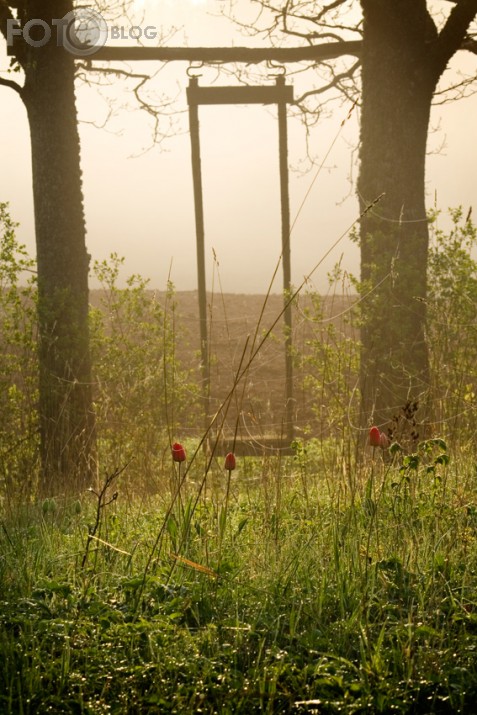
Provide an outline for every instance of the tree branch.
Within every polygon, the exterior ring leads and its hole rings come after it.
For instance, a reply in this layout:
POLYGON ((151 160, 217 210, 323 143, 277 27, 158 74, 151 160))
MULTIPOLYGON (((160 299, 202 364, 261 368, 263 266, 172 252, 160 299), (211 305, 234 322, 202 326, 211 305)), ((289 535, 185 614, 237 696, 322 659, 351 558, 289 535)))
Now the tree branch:
POLYGON ((464 48, 467 32, 472 21, 477 14, 477 0, 457 0, 454 5, 447 20, 432 48, 433 65, 438 77, 443 73, 450 59, 459 49, 464 48))
POLYGON ((338 88, 343 80, 352 78, 354 74, 359 68, 361 63, 358 59, 347 71, 335 75, 329 83, 320 88, 308 91, 304 93, 293 102, 296 104, 302 103, 306 98, 320 94, 321 94, 333 88, 338 88))
POLYGON ((14 90, 15 91, 22 97, 22 93, 23 89, 21 85, 12 80, 10 80, 0 77, 0 86, 4 86, 14 90))
POLYGON ((460 49, 469 51, 470 52, 474 54, 477 54, 477 41, 474 37, 468 36, 466 36, 463 41, 460 49))
POLYGON ((233 62, 238 63, 255 64, 267 61, 276 61, 282 63, 308 61, 319 61, 332 59, 346 55, 360 56, 362 43, 358 41, 341 41, 303 47, 276 48, 226 47, 192 47, 188 48, 174 47, 103 47, 88 59, 93 62, 104 61, 145 61, 158 60, 163 62, 174 61, 213 63, 233 62))
POLYGON ((321 10, 318 14, 315 19, 318 22, 331 10, 336 8, 341 5, 343 5, 346 0, 334 0, 334 2, 332 2, 328 5, 321 9, 321 10))

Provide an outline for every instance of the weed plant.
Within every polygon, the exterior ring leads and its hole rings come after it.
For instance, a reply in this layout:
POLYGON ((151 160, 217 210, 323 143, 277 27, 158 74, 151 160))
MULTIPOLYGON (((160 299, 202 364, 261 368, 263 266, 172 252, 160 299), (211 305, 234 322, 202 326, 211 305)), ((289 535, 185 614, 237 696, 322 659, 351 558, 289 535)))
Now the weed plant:
MULTIPOLYGON (((169 283, 165 297, 159 300, 155 292, 148 289, 148 282, 137 275, 129 276, 124 289, 118 286, 120 269, 125 260, 112 253, 108 261, 94 262, 93 273, 101 287, 99 306, 91 309, 91 347, 96 388, 95 401, 100 465, 112 471, 118 466, 131 461, 128 480, 135 485, 135 491, 158 491, 157 475, 161 473, 164 450, 159 447, 161 442, 167 449, 172 436, 179 427, 182 431, 201 423, 199 404, 199 383, 192 369, 183 367, 176 356, 176 310, 173 285, 169 283)), ((180 340, 188 339, 181 330, 180 340)))
POLYGON ((16 224, 11 219, 7 204, 0 203, 0 408, 0 483, 2 487, 0 501, 12 498, 14 494, 25 500, 35 489, 35 475, 38 458, 38 436, 39 426, 37 410, 37 398, 38 367, 36 355, 36 273, 35 262, 28 255, 25 247, 18 244, 15 235, 16 224))
POLYGON ((431 245, 429 256, 429 273, 428 338, 430 346, 431 373, 433 380, 432 390, 435 420, 440 424, 440 429, 452 436, 459 435, 459 440, 475 441, 475 412, 477 389, 477 265, 475 258, 475 249, 477 238, 476 228, 469 217, 464 218, 462 208, 450 210, 451 228, 445 232, 439 225, 439 213, 435 213, 432 224, 431 245))

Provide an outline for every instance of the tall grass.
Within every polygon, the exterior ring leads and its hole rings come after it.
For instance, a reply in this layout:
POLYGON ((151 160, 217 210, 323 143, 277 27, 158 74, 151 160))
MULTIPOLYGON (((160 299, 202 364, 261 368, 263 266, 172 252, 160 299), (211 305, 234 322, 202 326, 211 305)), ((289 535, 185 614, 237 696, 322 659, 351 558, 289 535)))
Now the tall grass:
POLYGON ((193 508, 202 466, 192 467, 179 503, 170 512, 164 499, 148 500, 147 506, 117 498, 104 508, 93 542, 86 540, 94 522, 93 504, 44 505, 2 522, 1 598, 1 665, 0 710, 7 713, 86 713, 201 712, 211 713, 298 712, 472 712, 477 694, 477 536, 476 473, 470 458, 437 459, 447 452, 443 443, 430 445, 405 468, 367 450, 366 463, 351 479, 343 473, 326 474, 318 449, 298 465, 292 457, 278 465, 245 458, 233 475, 225 527, 221 515, 226 503, 226 475, 218 464, 210 472, 209 494, 193 508), (145 569, 158 533, 163 528, 163 537, 146 575, 145 569), (300 471, 307 470, 306 492, 300 471))
MULTIPOLYGON (((429 332, 433 363, 434 435, 410 454, 395 444, 389 451, 364 446, 354 423, 357 361, 356 323, 341 325, 328 321, 320 298, 314 295, 299 316, 311 324, 305 346, 294 355, 306 398, 313 404, 308 427, 294 442, 294 456, 242 457, 234 472, 227 472, 215 443, 205 452, 203 431, 183 441, 190 459, 180 470, 171 457, 170 444, 183 426, 203 423, 194 373, 177 357, 177 319, 172 286, 160 305, 139 276, 132 276, 126 289, 117 288, 119 258, 95 267, 104 285, 102 310, 92 311, 92 341, 97 379, 96 397, 103 482, 101 488, 73 500, 63 495, 38 503, 34 493, 36 461, 35 370, 34 283, 24 295, 20 275, 31 267, 3 210, 1 319, 5 344, 3 410, 0 436, 2 493, 0 520, 0 713, 32 713, 474 713, 477 694, 477 472, 472 448, 475 370, 472 308, 477 270, 470 253, 474 239, 473 226, 456 211, 452 242, 438 234, 431 253, 429 332), (459 292, 452 289, 450 270, 462 280, 459 292)), ((235 396, 235 382, 249 359, 244 348, 221 413, 235 396)), ((264 335, 268 341, 272 330, 265 326, 252 347, 251 359, 264 335)), ((344 319, 351 315, 350 305, 339 308, 344 319)))

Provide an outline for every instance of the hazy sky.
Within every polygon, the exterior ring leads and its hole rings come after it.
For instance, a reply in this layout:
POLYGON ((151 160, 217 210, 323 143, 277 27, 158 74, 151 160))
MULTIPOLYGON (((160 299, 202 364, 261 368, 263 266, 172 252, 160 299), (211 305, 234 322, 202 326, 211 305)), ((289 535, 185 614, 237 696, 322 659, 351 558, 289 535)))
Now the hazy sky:
MULTIPOLYGON (((168 273, 179 291, 197 288, 194 215, 186 98, 187 64, 171 63, 151 82, 150 99, 155 102, 161 93, 175 101, 169 108, 176 124, 176 135, 151 148, 152 120, 137 108, 130 81, 114 77, 104 89, 78 85, 78 93, 88 248, 94 259, 103 260, 113 251, 126 258, 125 276, 135 272, 151 279, 151 287, 165 289, 168 273), (103 130, 92 126, 107 118, 107 99, 113 103, 114 113, 103 130)), ((199 107, 200 119, 208 284, 212 285, 215 251, 223 291, 229 292, 265 292, 280 254, 280 223, 277 120, 273 108, 252 105, 231 107, 199 107)), ((293 281, 297 285, 358 216, 355 192, 358 109, 341 128, 350 105, 336 106, 331 117, 323 120, 313 131, 310 150, 316 162, 307 173, 295 170, 306 168, 306 135, 303 125, 296 118, 289 121, 289 148, 291 211, 293 221, 305 197, 309 193, 295 225, 291 240, 293 281), (317 169, 329 151, 324 168, 317 169)), ((434 152, 429 155, 427 174, 428 205, 434 205, 434 195, 441 210, 463 203, 466 209, 476 202, 477 143, 475 139, 477 99, 434 109, 429 149, 434 152)), ((14 92, 0 86, 0 122, 3 140, 0 144, 0 201, 9 201, 13 218, 21 223, 18 236, 34 254, 29 134, 24 108, 14 92)), ((249 44, 253 41, 236 34, 225 19, 208 14, 219 14, 225 3, 219 0, 147 0, 135 3, 145 13, 141 24, 180 28, 167 44, 212 45, 249 44)), ((358 249, 346 236, 314 275, 312 286, 321 291, 327 290, 326 273, 340 259, 345 269, 358 273, 358 249)), ((462 53, 452 65, 476 74, 477 57, 462 53)), ((216 80, 216 70, 205 68, 199 81, 205 85, 216 80)), ((149 73, 155 69, 140 63, 129 66, 132 71, 149 73)), ((0 68, 9 66, 2 46, 0 68)), ((232 78, 222 77, 219 84, 232 83, 232 78)), ((281 290, 281 274, 273 289, 281 290)), ((305 81, 289 77, 289 83, 305 81)))

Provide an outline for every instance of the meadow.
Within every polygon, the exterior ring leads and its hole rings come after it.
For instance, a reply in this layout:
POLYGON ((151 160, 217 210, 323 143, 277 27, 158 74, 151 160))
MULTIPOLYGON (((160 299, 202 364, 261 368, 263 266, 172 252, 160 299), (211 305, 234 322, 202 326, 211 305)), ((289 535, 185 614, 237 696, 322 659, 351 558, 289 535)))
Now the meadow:
MULTIPOLYGON (((241 459, 233 472, 224 471, 222 460, 214 460, 207 474, 203 455, 197 456, 172 504, 169 492, 142 500, 125 501, 114 477, 105 491, 69 503, 50 499, 37 506, 27 506, 2 521, 0 632, 1 665, 0 711, 7 713, 456 713, 475 712, 477 685, 477 474, 472 455, 448 455, 445 443, 439 440, 426 443, 414 459, 386 463, 380 450, 369 447, 361 467, 348 469, 346 454, 334 445, 310 444, 293 458, 241 459)), ((170 461, 171 482, 178 480, 178 465, 170 461)))
MULTIPOLYGON (((300 314, 311 322, 305 351, 296 350, 295 360, 309 410, 288 457, 278 453, 227 459, 218 439, 204 440, 198 378, 189 362, 181 362, 179 346, 185 339, 171 286, 165 303, 156 301, 140 277, 132 277, 126 288, 117 288, 119 259, 94 266, 104 285, 103 304, 91 310, 91 332, 97 389, 99 483, 85 493, 38 497, 38 435, 36 411, 35 284, 19 280, 32 264, 10 232, 4 232, 0 265, 2 326, 0 464, 0 712, 8 714, 281 713, 475 713, 477 698, 477 467, 475 457, 475 423, 477 267, 471 256, 476 230, 455 211, 452 232, 435 231, 430 263, 429 326, 433 378, 428 390, 432 416, 421 436, 414 437, 416 418, 413 405, 397 405, 393 442, 379 446, 370 443, 368 428, 359 430, 354 409, 360 307, 343 309, 343 326, 327 319, 319 295, 300 314), (176 461, 172 443, 180 441, 187 459, 176 461)), ((241 413, 239 385, 230 395, 231 410, 241 413)), ((225 402, 219 417, 223 426, 235 420, 225 402)))

